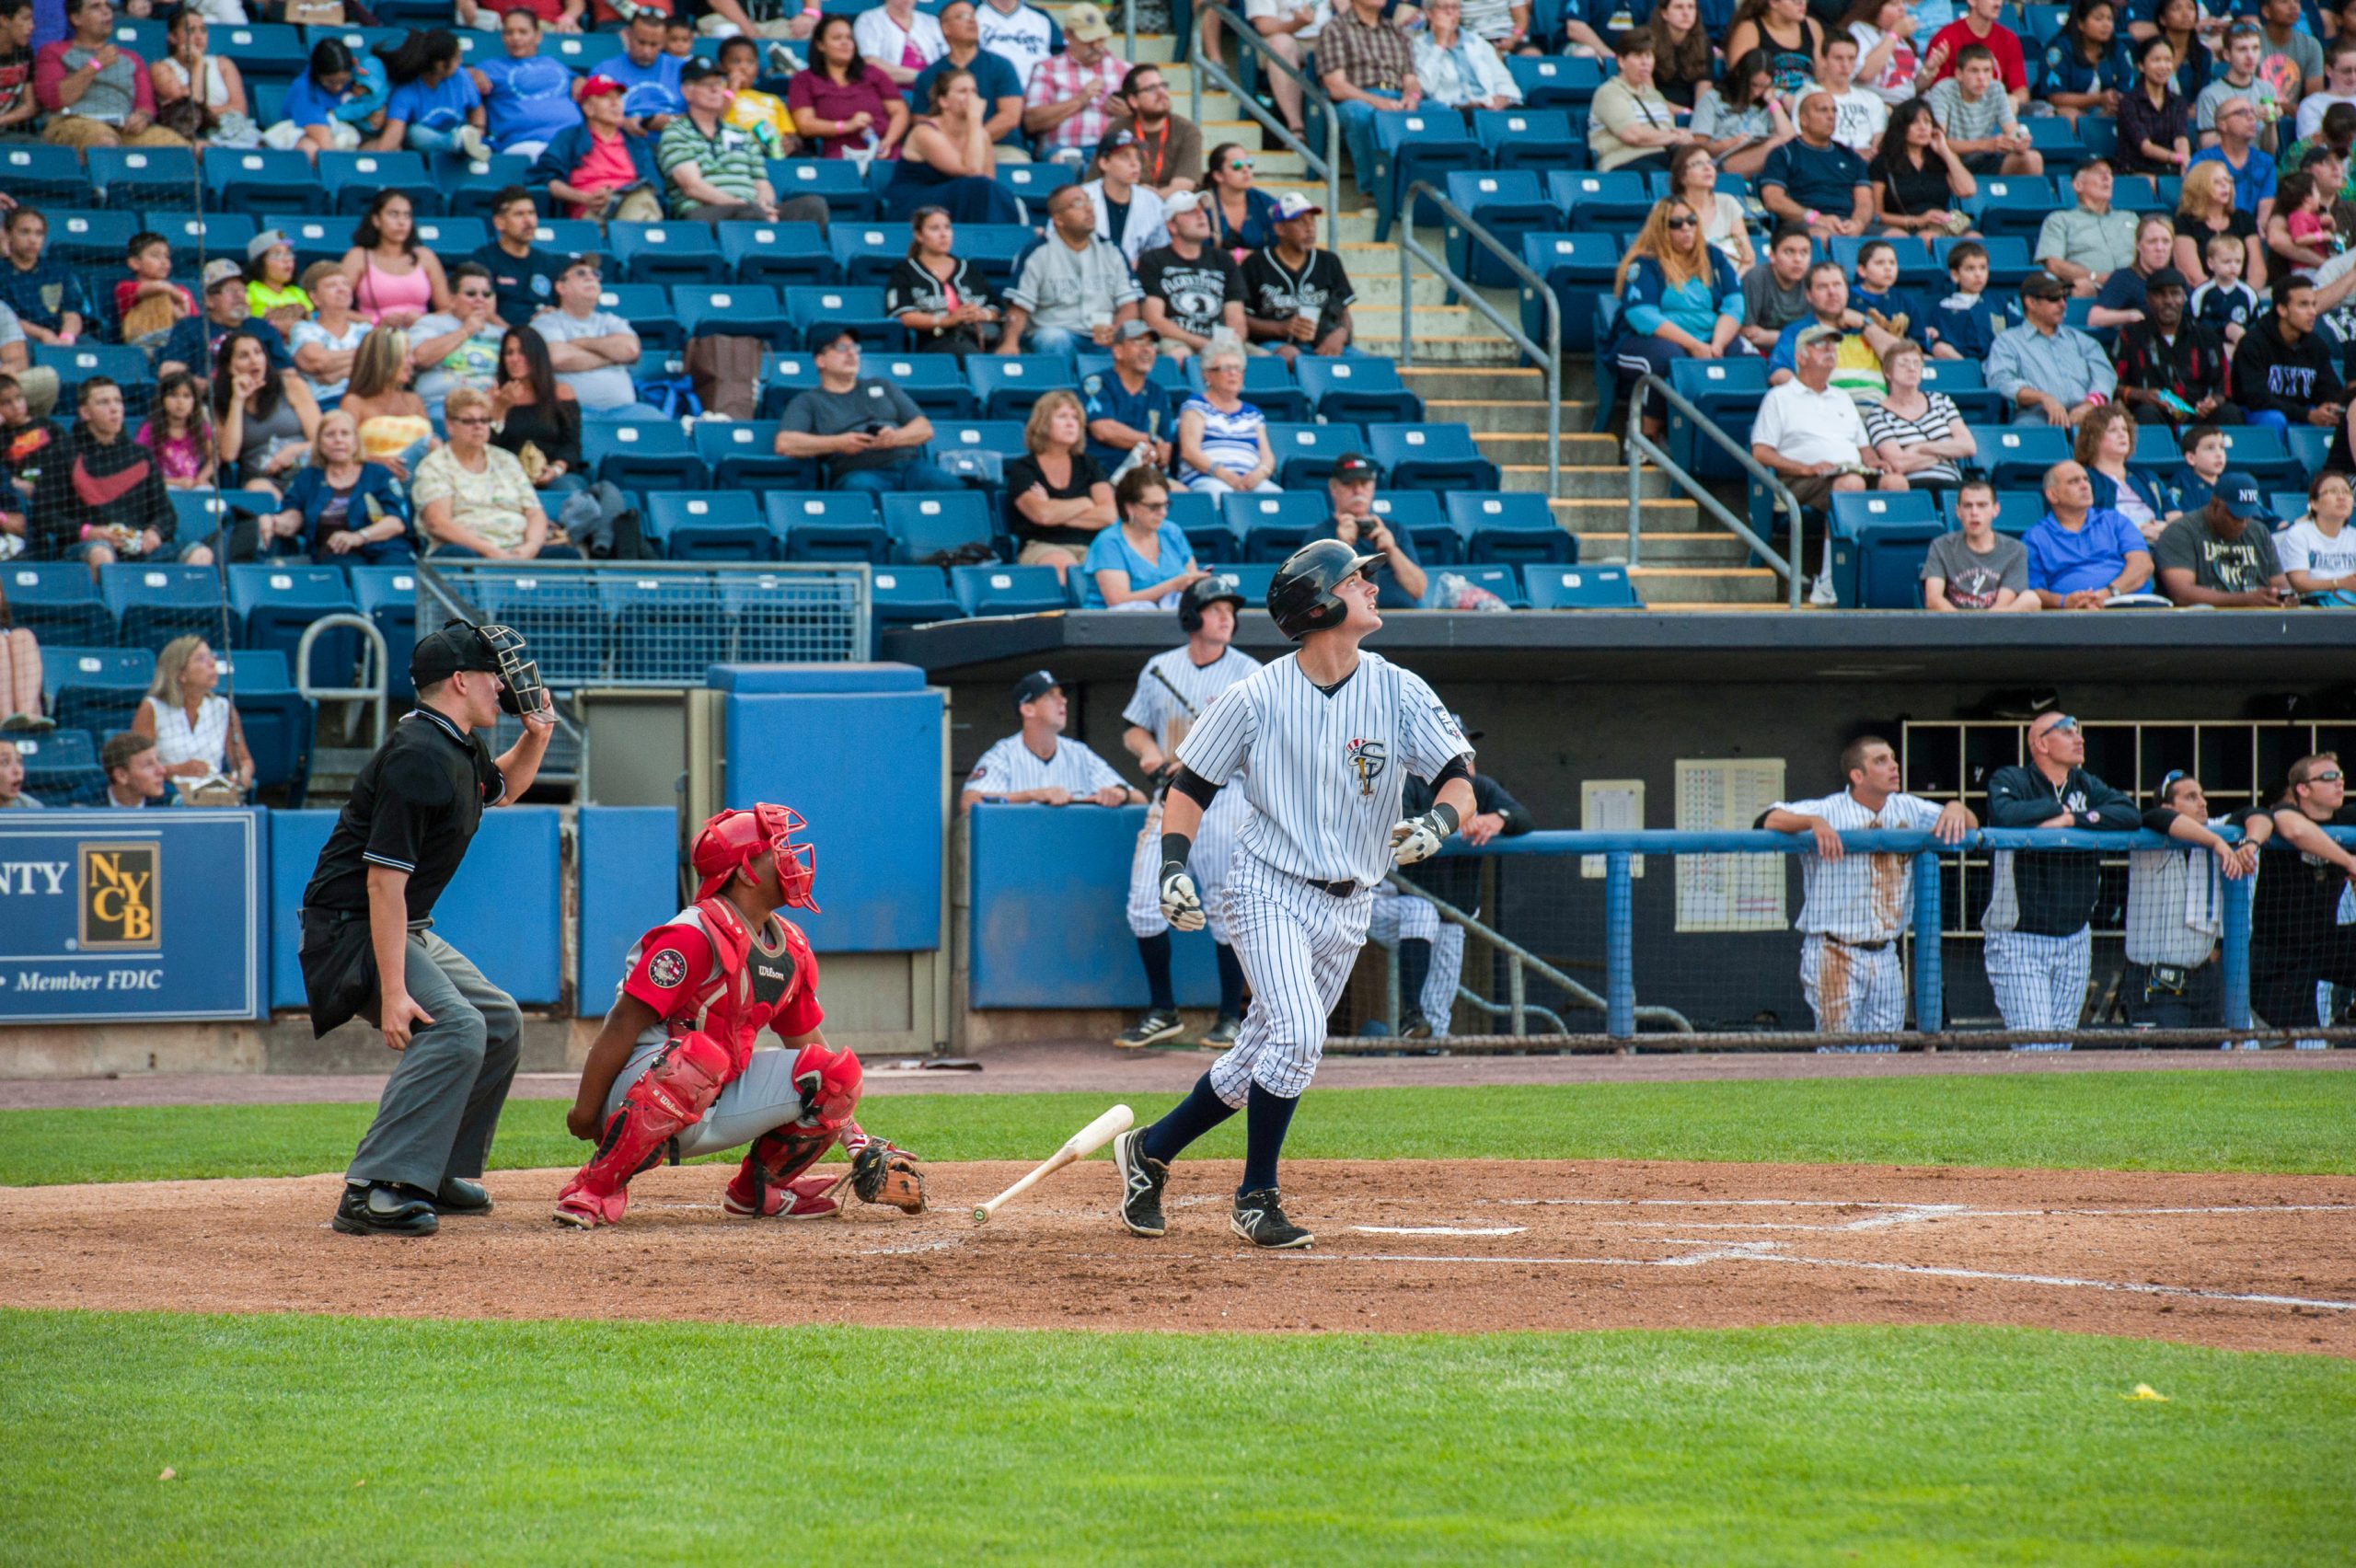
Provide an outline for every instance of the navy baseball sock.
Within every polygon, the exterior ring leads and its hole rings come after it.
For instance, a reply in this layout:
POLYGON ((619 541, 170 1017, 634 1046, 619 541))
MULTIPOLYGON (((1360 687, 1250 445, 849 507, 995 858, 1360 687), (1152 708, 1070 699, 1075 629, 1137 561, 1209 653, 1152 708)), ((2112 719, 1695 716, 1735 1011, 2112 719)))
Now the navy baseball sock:
POLYGON ((1146 1130, 1141 1140, 1141 1151, 1149 1159, 1167 1164, 1192 1143, 1236 1113, 1215 1093, 1207 1072, 1199 1078, 1185 1099, 1146 1130))
POLYGON ((1398 958, 1402 1011, 1420 1011, 1423 990, 1430 971, 1432 957, 1432 944, 1427 939, 1402 938, 1398 940, 1398 958))
POLYGON ((1243 1010, 1244 975, 1240 961, 1230 944, 1215 943, 1215 952, 1219 986, 1218 1013, 1219 1017, 1241 1019, 1243 1010))
POLYGON ((1273 1094, 1255 1080, 1250 1087, 1247 1102, 1247 1152, 1239 1193, 1277 1187, 1277 1161, 1298 1100, 1273 1094))
POLYGON ((1150 1009, 1157 1012, 1174 1012, 1176 1009, 1172 976, 1172 944, 1170 932, 1166 929, 1150 937, 1139 937, 1136 939, 1149 986, 1150 1009))

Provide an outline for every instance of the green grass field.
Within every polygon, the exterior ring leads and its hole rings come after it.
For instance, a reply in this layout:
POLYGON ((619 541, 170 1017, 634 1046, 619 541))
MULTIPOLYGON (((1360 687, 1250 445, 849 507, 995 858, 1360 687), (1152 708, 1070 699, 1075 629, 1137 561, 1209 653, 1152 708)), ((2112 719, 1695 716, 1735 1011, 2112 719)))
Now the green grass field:
POLYGON ((553 1323, 500 1324, 0 1313, 0 1507, 13 1561, 263 1562, 2317 1562, 2344 1560, 2356 1535, 2356 1369, 2344 1363, 2012 1331, 1831 1329, 1437 1338, 1138 1336, 553 1323), (2168 1396, 2165 1403, 2121 1399, 2140 1381, 2168 1396))
MULTIPOLYGON (((1646 1159, 2314 1173, 2356 1173, 2356 1072, 2274 1070, 2155 1072, 1487 1088, 1321 1090, 1305 1098, 1287 1146, 1288 1158, 1646 1159)), ((341 1169, 373 1112, 371 1105, 162 1107, 0 1113, 0 1185, 312 1173, 341 1169)), ((1094 1094, 880 1096, 862 1108, 867 1126, 932 1160, 1042 1159, 1114 1098, 1094 1094)), ((563 1131, 563 1102, 514 1101, 506 1109, 493 1160, 503 1169, 578 1164, 587 1148, 563 1131)), ((1241 1125, 1232 1123, 1202 1147, 1207 1155, 1242 1155, 1241 1125)), ((1160 1113, 1170 1096, 1133 1096, 1141 1121, 1160 1113)))

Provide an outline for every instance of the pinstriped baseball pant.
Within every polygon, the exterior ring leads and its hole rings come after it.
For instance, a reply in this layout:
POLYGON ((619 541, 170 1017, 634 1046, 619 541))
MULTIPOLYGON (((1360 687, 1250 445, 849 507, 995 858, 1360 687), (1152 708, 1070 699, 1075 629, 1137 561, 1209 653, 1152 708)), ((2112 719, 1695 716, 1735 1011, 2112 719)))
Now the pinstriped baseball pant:
MULTIPOLYGON (((2075 1031, 2084 1008, 2091 964, 2091 928, 2084 928, 2065 938, 2009 931, 1989 931, 1983 936, 1985 967, 2007 1031, 2045 1030, 2075 1031)), ((2066 1041, 2015 1045, 2015 1050, 2069 1050, 2066 1041)))
POLYGON ((1903 1030, 1907 989, 1898 942, 1891 941, 1877 952, 1832 942, 1819 933, 1805 938, 1799 974, 1819 1031, 1829 1033, 1893 1033, 1903 1030))
MULTIPOLYGON (((1188 859, 1188 868, 1204 906, 1208 929, 1215 942, 1229 942, 1223 894, 1238 832, 1250 808, 1239 786, 1230 786, 1220 790, 1205 812, 1188 859)), ((1161 811, 1158 805, 1149 811, 1134 852, 1126 907, 1128 925, 1134 936, 1148 939, 1170 929, 1160 903, 1161 844, 1161 811)))
POLYGON ((1331 1012, 1342 994, 1366 939, 1373 895, 1365 888, 1337 898, 1239 849, 1233 859, 1226 888, 1228 934, 1251 986, 1253 999, 1236 1043, 1210 1066, 1211 1087, 1224 1103, 1241 1110, 1254 1081, 1270 1093, 1294 1099, 1308 1088, 1322 1055, 1331 1012))

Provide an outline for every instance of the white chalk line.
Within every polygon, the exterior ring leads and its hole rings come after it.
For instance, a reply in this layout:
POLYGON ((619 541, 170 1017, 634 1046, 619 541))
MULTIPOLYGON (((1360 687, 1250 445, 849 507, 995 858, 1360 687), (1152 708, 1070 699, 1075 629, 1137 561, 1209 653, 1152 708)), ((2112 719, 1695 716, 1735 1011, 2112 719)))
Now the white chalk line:
POLYGON ((1357 1225, 1349 1228, 1356 1232, 1372 1234, 1449 1236, 1505 1236, 1523 1233, 1527 1228, 1515 1226, 1483 1228, 1472 1228, 1442 1226, 1402 1227, 1357 1225))

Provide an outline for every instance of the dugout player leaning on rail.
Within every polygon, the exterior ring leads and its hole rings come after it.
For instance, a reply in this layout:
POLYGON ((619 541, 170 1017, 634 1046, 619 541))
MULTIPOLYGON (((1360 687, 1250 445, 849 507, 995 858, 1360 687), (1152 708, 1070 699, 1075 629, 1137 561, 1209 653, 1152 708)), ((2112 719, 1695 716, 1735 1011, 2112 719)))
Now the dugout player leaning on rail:
POLYGON ((2183 842, 2165 849, 2134 851, 2130 857, 2125 939, 2126 965, 2119 987, 2122 1009, 2130 1022, 2173 1029, 2223 1024, 2222 949, 2223 879, 2237 880, 2255 871, 2260 847, 2272 836, 2272 818, 2260 807, 2212 818, 2200 781, 2183 772, 2171 772, 2161 781, 2158 802, 2144 817, 2145 827, 2183 842), (2229 845, 2214 829, 2231 825, 2246 835, 2240 846, 2229 845))
POLYGON ((410 664, 419 703, 361 769, 303 896, 301 961, 317 1037, 354 1016, 368 1016, 399 1056, 350 1167, 332 1228, 346 1234, 432 1235, 441 1214, 487 1214, 491 1203, 479 1181, 518 1060, 521 1020, 515 1002, 431 928, 433 905, 458 868, 486 808, 518 800, 535 779, 554 725, 548 694, 519 635, 508 628, 454 621, 418 640, 410 664), (493 728, 502 709, 523 720, 521 738, 495 762, 476 731, 493 728))
POLYGON ((2262 852, 2252 912, 2251 999, 2253 1009, 2272 1028, 2299 1030, 2319 1020, 2315 987, 2321 983, 2356 988, 2356 926, 2339 924, 2339 914, 2350 884, 2356 884, 2356 857, 2323 831, 2324 826, 2356 826, 2356 812, 2350 809, 2343 766, 2335 754, 2304 756, 2292 765, 2284 796, 2272 809, 2273 835, 2262 852))

